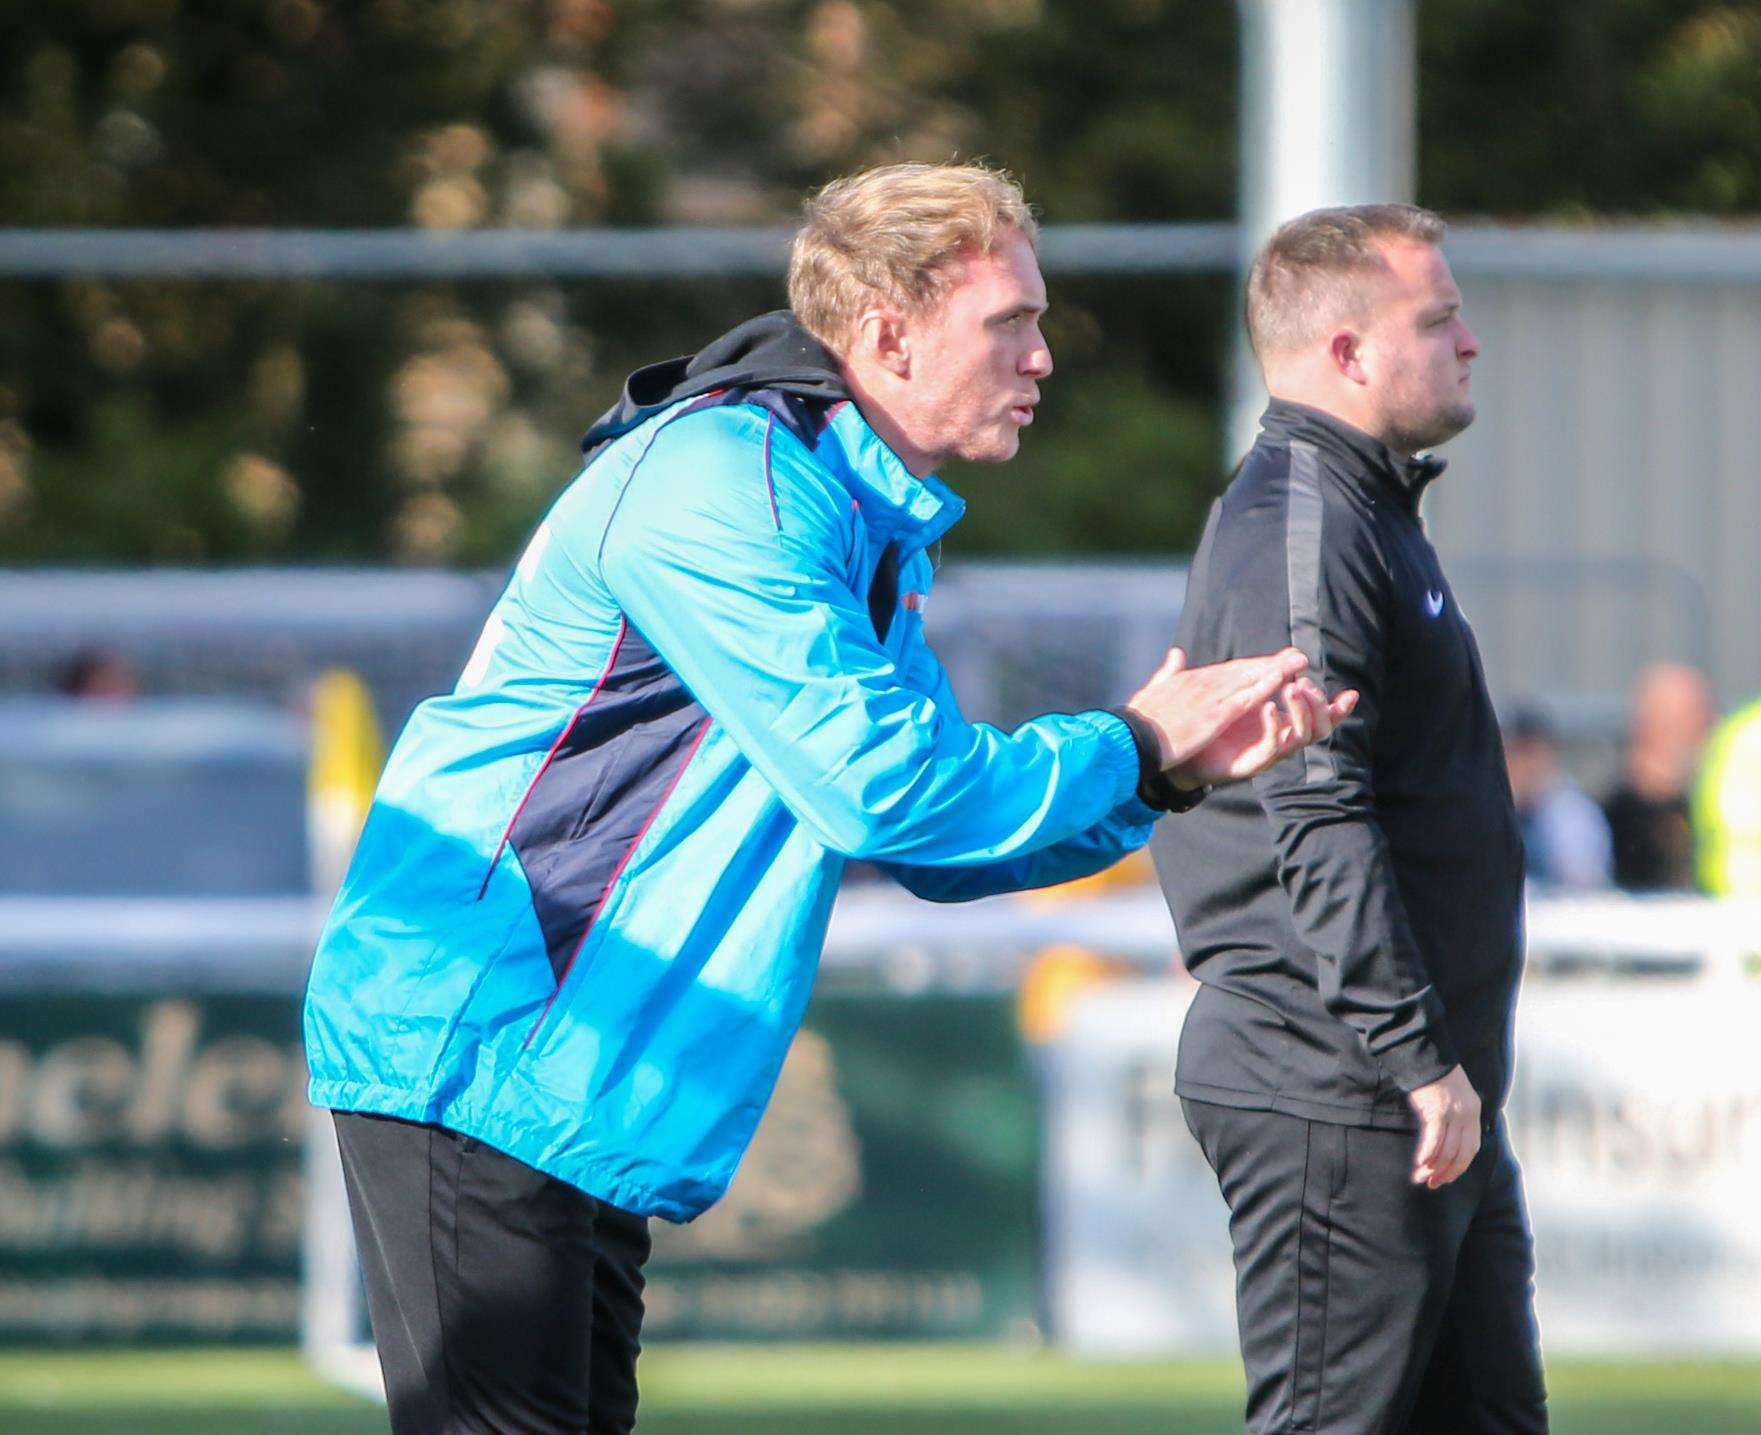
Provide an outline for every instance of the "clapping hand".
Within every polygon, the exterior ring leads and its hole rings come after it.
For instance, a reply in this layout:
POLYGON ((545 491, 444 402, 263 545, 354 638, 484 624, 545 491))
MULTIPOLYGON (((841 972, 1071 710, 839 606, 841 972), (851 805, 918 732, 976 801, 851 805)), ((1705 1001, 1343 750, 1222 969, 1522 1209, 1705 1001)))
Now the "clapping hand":
POLYGON ((1305 674, 1307 659, 1293 647, 1271 655, 1189 668, 1183 650, 1174 647, 1149 681, 1130 701, 1131 708, 1155 730, 1161 742, 1164 769, 1177 784, 1188 789, 1247 779, 1331 733, 1355 708, 1359 694, 1348 689, 1329 700, 1305 674))

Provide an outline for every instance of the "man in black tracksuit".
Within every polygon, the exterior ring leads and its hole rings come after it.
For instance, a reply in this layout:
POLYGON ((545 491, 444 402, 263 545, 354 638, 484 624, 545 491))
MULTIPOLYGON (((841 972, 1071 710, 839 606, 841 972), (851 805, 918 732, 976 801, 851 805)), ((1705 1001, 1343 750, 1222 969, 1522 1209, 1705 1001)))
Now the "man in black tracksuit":
POLYGON ((1333 735, 1244 785, 1219 791, 1156 839, 1158 863, 1188 968, 1201 984, 1182 1035, 1175 1087, 1230 1207, 1250 1431, 1377 1435, 1528 1435, 1548 1428, 1532 1305, 1532 1252, 1518 1176, 1497 1114, 1510 1086, 1513 1010, 1522 962, 1522 846, 1477 646, 1419 520, 1420 496, 1444 464, 1419 452, 1472 421, 1466 374, 1477 349, 1440 250, 1441 222, 1410 206, 1363 206, 1304 215, 1274 234, 1249 277, 1249 330, 1273 397, 1256 444, 1211 515, 1191 572, 1178 643, 1197 664, 1296 644, 1325 690, 1356 689, 1358 709, 1333 735))

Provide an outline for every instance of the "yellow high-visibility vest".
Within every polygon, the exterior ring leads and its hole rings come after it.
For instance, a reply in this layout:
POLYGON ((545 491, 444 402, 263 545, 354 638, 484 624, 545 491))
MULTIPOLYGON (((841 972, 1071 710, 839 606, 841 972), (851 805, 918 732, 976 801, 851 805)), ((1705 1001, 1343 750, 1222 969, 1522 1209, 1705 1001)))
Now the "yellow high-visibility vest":
POLYGON ((1713 732, 1692 801, 1697 870, 1703 888, 1716 895, 1761 896, 1761 699, 1757 699, 1721 723, 1713 732))

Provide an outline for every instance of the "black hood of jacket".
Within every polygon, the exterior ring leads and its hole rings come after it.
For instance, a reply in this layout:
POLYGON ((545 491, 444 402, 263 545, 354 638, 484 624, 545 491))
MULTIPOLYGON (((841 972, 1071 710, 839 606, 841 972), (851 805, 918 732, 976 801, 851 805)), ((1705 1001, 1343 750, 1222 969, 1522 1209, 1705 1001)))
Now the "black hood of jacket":
POLYGON ((763 388, 828 402, 850 398, 835 357, 786 310, 777 310, 745 322, 696 353, 645 366, 628 375, 620 400, 591 426, 581 442, 587 456, 672 403, 720 390, 763 388))

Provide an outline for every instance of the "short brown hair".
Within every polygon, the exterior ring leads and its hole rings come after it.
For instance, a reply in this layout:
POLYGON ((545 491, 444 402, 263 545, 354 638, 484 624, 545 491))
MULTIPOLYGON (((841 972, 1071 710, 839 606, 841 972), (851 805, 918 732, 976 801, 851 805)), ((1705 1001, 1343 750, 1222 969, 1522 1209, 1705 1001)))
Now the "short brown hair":
POLYGON ((788 275, 789 304, 802 325, 835 352, 845 352, 858 316, 878 299, 915 312, 932 306, 949 290, 954 260, 966 253, 989 254, 1012 232, 1036 242, 1038 226, 1018 184, 1007 172, 977 163, 899 163, 875 168, 828 183, 804 204, 804 221, 793 242, 788 275))
POLYGON ((1376 240, 1401 239, 1435 245, 1442 241, 1447 226, 1434 212, 1413 205, 1388 203, 1316 209, 1284 223, 1273 233, 1252 262, 1246 289, 1246 325, 1253 352, 1263 361, 1268 355, 1296 350, 1320 338, 1329 325, 1360 312, 1363 278, 1387 270, 1376 240))

